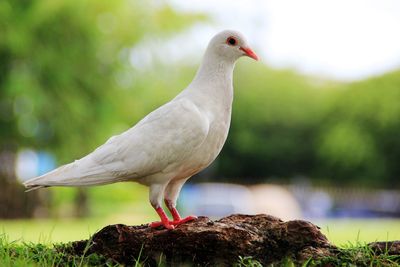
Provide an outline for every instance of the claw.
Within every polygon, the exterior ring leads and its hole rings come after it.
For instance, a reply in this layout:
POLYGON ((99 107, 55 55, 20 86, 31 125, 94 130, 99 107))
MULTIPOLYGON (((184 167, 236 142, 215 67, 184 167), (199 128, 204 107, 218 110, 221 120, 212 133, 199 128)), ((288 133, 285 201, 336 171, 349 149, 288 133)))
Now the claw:
POLYGON ((168 221, 168 223, 164 223, 160 221, 150 223, 149 226, 149 227, 154 228, 156 228, 160 226, 164 226, 167 229, 174 229, 176 225, 177 226, 184 223, 197 219, 197 217, 195 216, 188 216, 188 217, 178 220, 168 221))
POLYGON ((178 211, 170 201, 166 200, 165 201, 166 205, 168 209, 169 209, 174 220, 171 223, 175 225, 177 225, 190 221, 197 219, 197 217, 195 216, 189 216, 183 219, 181 217, 178 211))
POLYGON ((160 217, 161 221, 162 222, 154 222, 149 224, 150 227, 154 228, 162 225, 167 229, 172 229, 176 228, 172 225, 171 225, 169 220, 163 209, 161 207, 157 207, 159 208, 156 208, 156 211, 160 217))
POLYGON ((198 218, 195 216, 188 216, 188 217, 170 222, 173 225, 179 225, 196 219, 198 218))
POLYGON ((188 216, 188 217, 178 220, 168 221, 168 223, 166 224, 160 221, 156 222, 153 222, 148 225, 152 228, 156 228, 160 226, 163 226, 168 229, 172 229, 176 228, 173 226, 177 226, 184 223, 197 219, 197 217, 195 216, 188 216))
POLYGON ((164 211, 161 207, 159 207, 155 209, 157 213, 160 217, 161 221, 149 223, 149 227, 154 228, 156 228, 160 226, 164 226, 167 229, 173 229, 178 225, 197 219, 197 217, 195 216, 189 216, 185 218, 182 219, 179 214, 175 207, 169 206, 167 206, 173 216, 174 220, 170 221, 164 211))
POLYGON ((160 226, 164 226, 166 229, 170 229, 171 230, 175 228, 174 225, 170 224, 173 222, 169 221, 166 223, 164 223, 160 221, 156 222, 153 222, 149 224, 149 227, 154 228, 156 228, 160 226))

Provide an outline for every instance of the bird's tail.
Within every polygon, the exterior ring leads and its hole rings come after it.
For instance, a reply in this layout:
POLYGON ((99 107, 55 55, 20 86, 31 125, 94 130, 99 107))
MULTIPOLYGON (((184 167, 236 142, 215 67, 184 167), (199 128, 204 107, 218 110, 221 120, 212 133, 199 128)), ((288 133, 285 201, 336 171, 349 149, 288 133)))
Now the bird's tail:
POLYGON ((65 176, 69 176, 71 175, 71 171, 73 168, 72 162, 72 164, 68 164, 60 167, 52 171, 41 176, 36 177, 24 182, 23 185, 27 188, 26 192, 27 192, 51 186, 61 185, 68 186, 68 185, 73 186, 72 184, 69 184, 65 181, 67 177, 65 176))
POLYGON ((26 185, 24 184, 27 189, 27 190, 24 191, 27 192, 33 191, 38 189, 43 188, 49 187, 50 186, 36 185, 26 185))
POLYGON ((83 158, 74 162, 60 167, 50 172, 38 177, 28 180, 22 184, 27 188, 27 192, 30 191, 46 187, 55 186, 64 186, 73 187, 97 185, 112 183, 116 181, 113 177, 111 173, 106 171, 103 167, 95 163, 91 160, 87 158, 83 158))

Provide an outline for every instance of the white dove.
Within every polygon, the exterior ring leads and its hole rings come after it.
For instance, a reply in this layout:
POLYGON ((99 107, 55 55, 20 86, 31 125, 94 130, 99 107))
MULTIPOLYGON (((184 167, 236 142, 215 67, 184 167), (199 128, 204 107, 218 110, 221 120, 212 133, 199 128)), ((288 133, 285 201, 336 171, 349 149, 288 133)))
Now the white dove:
POLYGON ((176 208, 176 204, 179 193, 184 183, 192 176, 210 165, 215 159, 221 150, 226 140, 230 126, 233 95, 233 71, 236 60, 242 56, 248 56, 258 61, 257 56, 250 48, 245 38, 239 31, 226 30, 219 33, 212 38, 206 50, 202 63, 189 86, 169 102, 160 107, 149 114, 131 128, 121 134, 112 137, 104 144, 88 155, 71 163, 60 167, 48 173, 25 182, 24 185, 30 190, 51 186, 89 186, 106 184, 125 181, 132 181, 149 186, 149 196, 150 202, 160 217, 162 222, 154 222, 149 225, 155 227, 162 225, 168 229, 173 229, 177 225, 195 219, 195 215, 182 219, 176 208), (174 219, 170 221, 162 208, 162 198, 174 219))

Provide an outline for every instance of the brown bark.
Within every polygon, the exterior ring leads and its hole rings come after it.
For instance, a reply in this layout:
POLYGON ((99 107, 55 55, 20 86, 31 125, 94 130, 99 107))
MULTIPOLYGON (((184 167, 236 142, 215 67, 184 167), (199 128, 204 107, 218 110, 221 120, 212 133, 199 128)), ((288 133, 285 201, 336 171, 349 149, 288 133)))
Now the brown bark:
POLYGON ((46 215, 48 210, 44 204, 42 197, 39 192, 25 193, 25 187, 17 180, 15 172, 16 158, 16 148, 12 149, 5 149, 4 147, 0 147, 0 219, 12 219, 29 218, 46 215))
POLYGON ((161 259, 169 265, 179 266, 185 263, 196 266, 232 266, 240 257, 250 256, 264 265, 279 261, 287 257, 301 261, 313 257, 331 256, 336 249, 320 231, 318 227, 309 222, 298 220, 284 222, 276 217, 265 215, 232 215, 213 222, 206 217, 201 217, 194 221, 178 226, 175 230, 157 229, 152 229, 145 225, 138 226, 110 225, 97 232, 90 241, 81 241, 73 243, 74 253, 79 255, 84 254, 97 253, 126 265, 133 265, 137 259, 151 266, 156 265, 161 259))
POLYGON ((31 218, 34 217, 36 209, 40 206, 41 203, 39 194, 37 192, 33 192, 30 194, 26 194, 24 186, 15 179, 10 179, 0 175, 0 218, 3 219, 31 218))

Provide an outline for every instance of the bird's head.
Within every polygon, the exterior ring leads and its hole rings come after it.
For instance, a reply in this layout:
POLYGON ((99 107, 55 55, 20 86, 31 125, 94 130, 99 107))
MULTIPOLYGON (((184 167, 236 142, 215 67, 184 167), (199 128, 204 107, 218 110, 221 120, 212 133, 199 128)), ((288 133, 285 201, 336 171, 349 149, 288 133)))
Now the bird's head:
POLYGON ((242 56, 247 56, 254 59, 254 60, 258 60, 258 56, 255 54, 248 44, 245 37, 241 33, 237 31, 229 30, 224 30, 213 37, 210 42, 208 49, 212 49, 214 53, 220 57, 235 61, 242 56))

